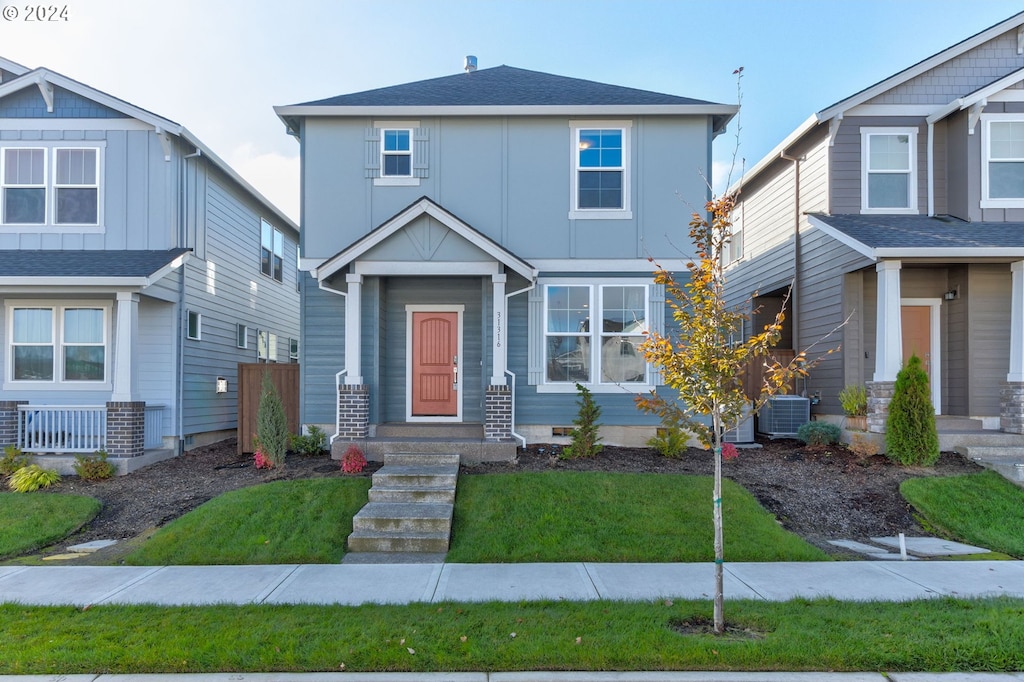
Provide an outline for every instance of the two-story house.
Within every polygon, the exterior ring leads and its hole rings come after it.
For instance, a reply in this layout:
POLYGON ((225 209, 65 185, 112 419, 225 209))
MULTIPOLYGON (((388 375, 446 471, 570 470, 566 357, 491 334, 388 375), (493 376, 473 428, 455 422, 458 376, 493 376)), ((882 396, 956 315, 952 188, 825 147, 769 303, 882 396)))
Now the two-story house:
POLYGON ((590 388, 602 409, 602 435, 607 443, 644 443, 658 423, 637 412, 632 398, 656 385, 656 374, 636 350, 647 328, 660 328, 665 318, 664 291, 653 285, 650 258, 683 259, 689 214, 707 201, 712 142, 736 112, 736 107, 503 66, 475 71, 475 58, 467 58, 466 73, 276 108, 278 114, 301 145, 303 223, 300 268, 307 274, 302 293, 304 354, 301 372, 301 420, 335 433, 335 457, 346 442, 362 441, 373 456, 372 439, 430 434, 414 425, 460 425, 464 430, 434 431, 481 442, 469 457, 504 458, 515 452, 515 443, 559 441, 577 415, 577 383, 590 388))
POLYGON ((28 453, 49 456, 48 464, 68 471, 74 455, 106 450, 122 473, 198 444, 234 435, 237 417, 237 363, 289 360, 298 353, 297 226, 181 125, 45 68, 30 69, 0 58, 0 385, 0 446, 15 445, 28 453))
POLYGON ((809 398, 820 398, 819 413, 842 414, 836 396, 845 385, 868 385, 870 398, 869 431, 883 432, 887 407, 898 372, 912 353, 922 358, 930 375, 933 401, 937 414, 976 418, 985 428, 1024 431, 1024 12, 1010 18, 814 114, 746 174, 733 190, 740 189, 728 275, 729 295, 737 302, 751 296, 764 315, 777 310, 783 294, 792 286, 786 344, 801 350, 836 330, 825 346, 843 346, 813 369, 804 389, 809 398))

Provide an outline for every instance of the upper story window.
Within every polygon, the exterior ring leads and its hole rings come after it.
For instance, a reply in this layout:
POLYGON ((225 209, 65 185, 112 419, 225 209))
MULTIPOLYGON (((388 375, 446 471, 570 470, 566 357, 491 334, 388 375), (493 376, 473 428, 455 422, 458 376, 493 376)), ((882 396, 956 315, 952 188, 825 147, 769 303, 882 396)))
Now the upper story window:
POLYGON ((10 355, 9 376, 12 381, 66 383, 89 382, 102 382, 106 381, 107 333, 107 308, 102 306, 80 305, 72 306, 42 305, 34 304, 14 305, 9 308, 10 333, 9 340, 10 355))
POLYGON ((743 224, 743 214, 742 205, 738 205, 734 210, 731 217, 732 224, 730 229, 731 235, 729 239, 723 246, 721 257, 723 267, 743 258, 743 241, 744 235, 743 224))
POLYGON ((412 177, 412 129, 382 129, 382 157, 381 161, 382 175, 386 177, 412 177))
POLYGON ((1019 114, 991 114, 982 116, 982 192, 981 207, 1003 207, 1011 208, 1024 206, 1024 117, 1019 114))
POLYGON ((917 213, 916 128, 861 128, 862 144, 861 148, 862 158, 861 213, 917 213))
POLYGON ((572 191, 570 218, 631 218, 630 205, 630 172, 629 167, 631 126, 629 122, 610 122, 594 121, 576 123, 572 127, 573 166, 571 183, 572 191))
POLYGON ((261 272, 265 275, 274 279, 279 282, 283 281, 283 261, 284 241, 282 232, 263 219, 261 219, 261 272))
POLYGON ((545 383, 618 384, 645 384, 649 381, 647 363, 638 347, 643 343, 647 320, 648 289, 646 285, 602 285, 568 284, 545 286, 545 383))
POLYGON ((58 228, 99 227, 101 215, 100 169, 102 147, 69 147, 11 146, 0 149, 0 222, 4 225, 29 225, 58 228))
POLYGON ((366 130, 366 148, 365 171, 367 178, 372 178, 375 186, 419 186, 421 178, 428 177, 429 132, 427 128, 422 128, 419 121, 374 121, 373 127, 366 130))

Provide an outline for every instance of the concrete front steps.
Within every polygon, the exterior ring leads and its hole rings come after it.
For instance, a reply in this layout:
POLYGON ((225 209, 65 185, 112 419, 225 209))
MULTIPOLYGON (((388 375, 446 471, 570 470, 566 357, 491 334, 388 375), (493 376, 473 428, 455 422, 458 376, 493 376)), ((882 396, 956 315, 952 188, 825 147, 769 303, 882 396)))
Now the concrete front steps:
MULTIPOLYGON (((355 441, 369 461, 383 461, 388 454, 421 453, 453 453, 461 456, 461 461, 468 464, 495 461, 513 461, 517 454, 517 442, 513 440, 498 442, 484 440, 484 428, 482 424, 464 423, 386 423, 371 426, 371 437, 355 441)), ((332 444, 332 458, 340 460, 351 441, 339 439, 332 444)))
POLYGON ((349 551, 342 563, 429 563, 443 560, 449 546, 460 455, 452 453, 389 453, 384 455, 384 466, 373 474, 368 503, 353 517, 353 531, 347 542, 349 551))
POLYGON ((1024 487, 1024 444, 1016 444, 1014 445, 979 445, 957 446, 956 451, 965 457, 972 460, 985 467, 995 471, 1018 486, 1024 487))

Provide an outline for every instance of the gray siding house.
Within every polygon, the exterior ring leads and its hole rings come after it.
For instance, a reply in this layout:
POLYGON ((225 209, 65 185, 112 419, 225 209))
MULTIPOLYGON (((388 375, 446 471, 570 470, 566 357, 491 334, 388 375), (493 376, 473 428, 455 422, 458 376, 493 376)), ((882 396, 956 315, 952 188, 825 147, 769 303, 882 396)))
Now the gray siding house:
POLYGON ((0 364, 0 446, 13 444, 30 453, 52 455, 51 463, 67 470, 74 454, 106 450, 122 473, 196 445, 235 434, 238 362, 287 362, 298 356, 297 226, 182 126, 42 67, 31 70, 0 57, 0 336, 3 352, 0 364))
POLYGON ((868 385, 870 398, 869 431, 883 432, 888 401, 898 371, 912 353, 923 359, 929 372, 936 413, 978 419, 983 427, 1020 433, 1024 428, 1024 52, 1024 12, 994 26, 814 114, 745 175, 732 190, 740 190, 728 275, 730 296, 737 302, 750 298, 765 312, 777 311, 781 295, 793 284, 788 339, 796 349, 806 348, 849 320, 827 344, 843 346, 813 369, 805 388, 820 414, 842 414, 836 395, 846 385, 868 385))
POLYGON ((465 73, 275 108, 301 146, 303 223, 301 253, 304 360, 301 371, 301 420, 335 434, 335 445, 381 437, 384 432, 410 435, 436 424, 459 425, 485 445, 558 441, 577 413, 577 383, 588 386, 602 408, 603 437, 607 443, 644 443, 658 423, 634 409, 634 396, 655 386, 657 377, 636 350, 645 329, 661 327, 665 316, 664 291, 653 285, 650 258, 680 259, 690 212, 707 201, 712 142, 735 113, 737 107, 502 66, 479 71, 470 65, 465 73))

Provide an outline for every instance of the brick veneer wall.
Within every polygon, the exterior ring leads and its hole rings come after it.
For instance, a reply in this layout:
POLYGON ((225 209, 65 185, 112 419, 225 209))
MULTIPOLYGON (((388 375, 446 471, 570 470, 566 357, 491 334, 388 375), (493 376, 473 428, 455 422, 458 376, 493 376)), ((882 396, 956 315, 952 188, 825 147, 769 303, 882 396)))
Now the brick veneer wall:
POLYGON ((867 418, 867 427, 869 432, 876 433, 884 433, 890 404, 894 393, 895 382, 867 382, 868 403, 867 418))
POLYGON ((0 449, 10 445, 17 445, 18 416, 18 406, 28 404, 28 401, 0 401, 0 449))
POLYGON ((338 392, 338 438, 342 440, 366 439, 369 432, 369 387, 365 385, 340 385, 338 392))
POLYGON ((1001 430, 1010 433, 1024 434, 1024 382, 1008 382, 1001 392, 1001 407, 1000 426, 1001 430))
POLYGON ((488 385, 485 396, 485 414, 484 437, 485 441, 493 442, 498 441, 506 441, 512 439, 512 396, 510 387, 503 385, 488 385))
POLYGON ((140 401, 131 402, 109 402, 105 405, 107 409, 106 422, 106 451, 110 457, 136 457, 144 454, 145 432, 145 403, 140 401))

